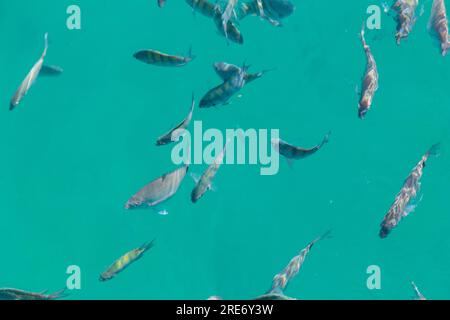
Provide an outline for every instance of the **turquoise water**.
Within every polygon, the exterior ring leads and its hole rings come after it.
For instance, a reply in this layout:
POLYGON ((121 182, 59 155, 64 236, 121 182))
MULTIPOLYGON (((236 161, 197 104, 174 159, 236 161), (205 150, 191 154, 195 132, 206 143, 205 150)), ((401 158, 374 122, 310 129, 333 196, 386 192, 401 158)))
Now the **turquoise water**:
MULTIPOLYGON (((296 0, 296 12, 278 29, 254 16, 240 22, 245 45, 227 44, 207 18, 194 14, 183 0, 168 0, 164 9, 157 8, 156 1, 57 0, 0 1, 1 68, 0 163, 0 287, 13 287, 32 291, 57 290, 65 285, 69 264, 81 267, 82 289, 72 291, 68 299, 204 299, 215 294, 227 299, 249 299, 268 291, 272 279, 307 243, 328 229, 333 229, 333 238, 316 244, 296 277, 284 293, 300 299, 410 299, 413 295, 409 281, 414 280, 427 299, 449 299, 450 217, 447 206, 450 161, 446 149, 450 135, 450 96, 448 92, 450 66, 427 33, 426 26, 431 4, 429 0, 409 39, 398 48, 394 41, 395 21, 383 14, 381 30, 367 30, 367 38, 380 70, 380 87, 365 121, 357 118, 357 92, 366 61, 357 35, 371 1, 328 1, 296 0), (198 100, 206 91, 220 82, 211 65, 218 60, 241 64, 245 60, 254 70, 277 69, 249 85, 226 107, 194 110, 194 119, 203 121, 204 128, 279 128, 282 139, 304 146, 313 146, 331 129, 330 143, 312 157, 297 161, 292 169, 282 160, 277 176, 259 176, 259 166, 222 166, 215 180, 218 191, 208 193, 195 205, 188 199, 195 182, 187 178, 170 203, 170 214, 162 217, 151 210, 126 211, 122 208, 127 199, 145 184, 175 168, 170 159, 171 147, 155 147, 155 139, 186 116, 192 91, 198 100), (427 149, 437 141, 443 144, 442 156, 428 160, 422 183, 423 198, 415 212, 403 220, 385 240, 378 238, 379 225, 407 175, 427 149), (61 65, 65 72, 58 78, 40 78, 14 112, 8 111, 9 99, 41 53, 44 33, 48 31, 50 42, 46 63, 61 65), (184 56, 191 45, 198 58, 183 68, 159 68, 137 62, 131 54, 146 47, 184 56), (122 254, 156 237, 156 246, 141 259, 110 282, 98 282, 98 275, 122 254), (73 3, 81 6, 82 30, 68 30, 66 8, 73 3), (366 285, 368 265, 381 267, 381 290, 369 290, 366 285)), ((191 166, 191 172, 201 173, 207 165, 191 166)))

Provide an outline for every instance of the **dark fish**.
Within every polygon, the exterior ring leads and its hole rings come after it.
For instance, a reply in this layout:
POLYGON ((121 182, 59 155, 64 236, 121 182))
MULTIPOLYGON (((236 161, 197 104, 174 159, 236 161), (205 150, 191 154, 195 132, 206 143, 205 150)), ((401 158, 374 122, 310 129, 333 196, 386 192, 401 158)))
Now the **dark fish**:
POLYGON ((42 54, 38 61, 34 65, 25 78, 15 93, 10 102, 10 106, 9 110, 13 110, 21 101, 26 94, 37 78, 44 62, 45 57, 47 53, 48 45, 48 35, 46 32, 44 36, 45 42, 44 49, 42 54))
POLYGON ((99 280, 102 281, 106 281, 111 279, 121 272, 133 263, 141 258, 145 252, 152 248, 154 244, 154 240, 149 243, 145 244, 138 248, 132 250, 128 252, 115 261, 110 267, 100 275, 99 280))
POLYGON ((418 288, 412 280, 411 283, 411 284, 415 293, 416 297, 415 300, 427 300, 422 294, 419 290, 418 288))
POLYGON ((156 145, 160 146, 163 145, 168 144, 175 141, 178 141, 178 139, 183 132, 183 130, 187 128, 192 118, 194 108, 195 104, 194 96, 192 96, 192 100, 191 107, 189 113, 183 121, 174 128, 172 129, 167 133, 157 139, 156 145))
POLYGON ((385 238, 390 233, 392 229, 396 227, 401 220, 412 212, 414 208, 412 202, 416 197, 420 188, 420 180, 423 174, 423 170, 426 162, 431 155, 438 155, 440 144, 435 144, 428 150, 411 172, 405 181, 402 188, 396 197, 388 212, 385 216, 381 224, 381 229, 379 235, 381 238, 385 238))
POLYGON ((173 196, 175 194, 184 178, 188 170, 188 166, 186 165, 182 167, 164 175, 148 184, 144 187, 137 193, 129 199, 125 205, 125 209, 149 208, 154 207, 173 196))
MULTIPOLYGON (((224 62, 218 62, 213 64, 213 66, 215 70, 218 75, 223 81, 227 81, 228 80, 233 76, 237 74, 241 69, 241 68, 235 65, 224 62)), ((271 70, 265 70, 255 73, 250 73, 246 72, 244 77, 245 81, 245 85, 261 77, 266 73, 270 71, 271 70)))
POLYGON ((158 5, 160 8, 164 7, 164 6, 166 2, 166 0, 158 0, 158 5))
POLYGON ((56 292, 51 294, 46 294, 46 291, 39 293, 25 291, 17 289, 9 288, 0 288, 0 300, 52 300, 61 298, 66 296, 64 293, 65 289, 56 292))
POLYGON ((321 143, 317 145, 312 148, 307 149, 295 146, 284 141, 280 139, 272 139, 272 146, 277 152, 285 157, 289 160, 293 160, 302 159, 307 157, 315 153, 323 147, 329 140, 330 133, 328 133, 323 139, 321 143))
POLYGON ((448 21, 446 13, 446 9, 445 4, 443 0, 433 0, 432 9, 430 19, 428 23, 428 29, 431 34, 439 40, 441 48, 441 52, 442 56, 446 56, 449 46, 449 38, 448 21))
POLYGON ((40 71, 39 76, 58 76, 63 73, 63 69, 61 67, 54 65, 43 65, 40 71))
POLYGON ((216 12, 215 10, 216 4, 213 3, 207 0, 186 0, 186 3, 192 7, 193 11, 198 12, 207 17, 212 18, 213 18, 216 12))
POLYGON ((197 202, 207 191, 211 189, 212 185, 212 181, 217 173, 218 170, 223 163, 223 159, 225 155, 226 148, 226 144, 221 152, 214 160, 209 166, 197 182, 194 188, 191 193, 191 199, 193 203, 197 202))
POLYGON ((202 108, 207 108, 220 105, 224 105, 228 104, 230 98, 244 87, 245 83, 245 77, 247 72, 247 68, 245 65, 242 69, 241 67, 240 70, 228 79, 221 84, 210 90, 204 95, 200 102, 199 107, 202 108))
POLYGON ((374 95, 378 87, 378 81, 379 77, 375 60, 371 52, 370 48, 367 44, 365 39, 364 24, 363 25, 360 36, 366 56, 366 66, 365 73, 363 78, 361 94, 358 109, 358 115, 360 119, 363 119, 371 107, 373 100, 374 95))
POLYGON ((418 0, 398 0, 394 3, 393 8, 397 14, 396 18, 397 24, 397 31, 395 36, 396 38, 397 44, 400 44, 401 40, 408 37, 417 19, 415 14, 418 4, 418 0))
POLYGON ((136 59, 147 64, 150 64, 158 66, 171 67, 175 67, 184 66, 195 58, 192 54, 190 49, 187 57, 171 55, 167 54, 154 50, 142 50, 135 53, 134 56, 136 59))

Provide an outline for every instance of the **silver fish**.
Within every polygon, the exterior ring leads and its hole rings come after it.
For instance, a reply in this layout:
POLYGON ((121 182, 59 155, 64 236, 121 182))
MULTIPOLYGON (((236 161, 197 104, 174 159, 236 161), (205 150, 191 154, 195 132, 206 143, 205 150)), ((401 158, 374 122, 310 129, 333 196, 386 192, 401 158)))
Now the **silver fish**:
POLYGON ((13 110, 21 101, 35 81, 39 74, 41 69, 44 62, 45 57, 47 53, 48 45, 48 33, 45 33, 44 37, 45 43, 43 53, 39 59, 34 65, 25 78, 17 90, 11 100, 9 110, 13 110))
POLYGON ((378 83, 379 77, 376 62, 369 47, 366 42, 365 37, 364 23, 361 31, 360 36, 366 56, 366 66, 365 73, 363 78, 361 94, 359 103, 358 108, 358 115, 360 119, 363 119, 371 107, 373 100, 374 95, 378 88, 378 83))
POLYGON ((276 275, 274 277, 271 288, 268 292, 268 294, 278 294, 282 293, 290 281, 296 276, 304 262, 305 259, 309 253, 314 244, 319 241, 330 237, 331 230, 325 233, 312 241, 308 244, 306 248, 302 249, 298 255, 291 259, 289 263, 283 270, 283 271, 276 275))
POLYGON ((65 289, 56 292, 51 294, 46 294, 46 291, 38 293, 32 292, 11 288, 0 288, 0 300, 52 300, 61 298, 66 296, 64 293, 65 289))
POLYGON ((421 159, 413 169, 405 181, 401 189, 397 195, 387 214, 385 216, 381 224, 381 229, 378 235, 382 238, 385 238, 398 224, 401 220, 412 212, 412 210, 408 210, 408 207, 416 197, 420 188, 420 180, 423 174, 423 170, 426 162, 431 155, 435 156, 438 155, 440 144, 435 144, 423 155, 421 159))
POLYGON ((192 98, 191 108, 188 114, 184 120, 174 128, 172 129, 167 133, 158 138, 156 144, 157 145, 159 146, 168 144, 172 142, 178 141, 179 138, 183 131, 183 130, 187 128, 192 118, 193 113, 195 104, 195 100, 193 95, 192 98))
POLYGON ((217 173, 218 170, 223 163, 223 160, 228 142, 227 142, 221 152, 214 160, 205 171, 197 182, 194 188, 191 193, 191 202, 195 203, 209 190, 211 189, 212 185, 212 181, 217 173))
POLYGON ((188 166, 186 165, 169 173, 168 173, 146 185, 137 193, 129 199, 125 205, 125 209, 148 208, 154 207, 173 196, 177 191, 188 170, 188 166))
POLYGON ((307 157, 315 153, 322 148, 325 144, 329 142, 329 137, 331 133, 325 135, 321 143, 313 147, 308 149, 295 146, 284 141, 280 139, 272 139, 271 143, 274 150, 285 157, 289 160, 293 160, 302 159, 307 157))
POLYGON ((431 34, 439 40, 441 48, 441 52, 442 56, 446 56, 449 46, 449 36, 448 21, 446 13, 446 9, 444 0, 433 0, 432 8, 431 13, 430 19, 428 23, 428 29, 431 34))

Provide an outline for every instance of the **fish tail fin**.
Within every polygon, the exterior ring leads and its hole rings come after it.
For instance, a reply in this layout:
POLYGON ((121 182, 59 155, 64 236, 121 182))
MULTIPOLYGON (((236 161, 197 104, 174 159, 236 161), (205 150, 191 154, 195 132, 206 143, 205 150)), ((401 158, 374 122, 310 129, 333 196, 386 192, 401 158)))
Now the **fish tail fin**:
POLYGON ((331 134, 331 131, 329 131, 324 137, 320 145, 320 147, 321 147, 329 142, 329 138, 331 134))
POLYGON ((49 299, 58 299, 66 297, 70 294, 66 293, 66 288, 63 288, 53 293, 48 296, 49 299))
POLYGON ((153 247, 155 242, 155 239, 152 240, 152 241, 148 243, 145 243, 139 248, 143 251, 141 252, 145 252, 147 251, 153 247))
POLYGON ((427 150, 427 155, 435 156, 439 156, 440 155, 441 145, 440 143, 437 143, 435 144, 429 148, 428 152, 427 150))
POLYGON ((187 57, 189 61, 194 60, 196 57, 197 56, 193 54, 192 51, 192 44, 189 48, 187 57))

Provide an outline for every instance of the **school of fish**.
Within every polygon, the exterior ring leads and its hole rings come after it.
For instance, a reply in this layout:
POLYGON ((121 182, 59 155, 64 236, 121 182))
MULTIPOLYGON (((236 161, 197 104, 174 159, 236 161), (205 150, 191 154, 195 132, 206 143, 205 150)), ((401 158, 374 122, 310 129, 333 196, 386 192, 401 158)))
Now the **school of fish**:
MULTIPOLYGON (((295 12, 295 6, 291 0, 225 0, 221 1, 205 0, 184 0, 194 14, 198 13, 211 20, 218 34, 224 37, 228 43, 243 44, 244 38, 240 28, 245 29, 244 18, 256 16, 276 27, 282 26, 285 20, 295 12)), ((253 73, 249 72, 250 67, 244 62, 236 64, 220 61, 213 64, 213 68, 221 82, 205 92, 199 101, 198 108, 205 109, 229 105, 233 99, 246 85, 263 76, 272 69, 267 69, 253 73)), ((440 144, 438 143, 429 148, 409 174, 384 217, 380 225, 379 238, 385 238, 399 225, 400 221, 413 212, 420 201, 420 187, 425 165, 430 157, 439 155, 440 144)), ((169 214, 164 204, 176 195, 188 172, 191 164, 186 164, 160 176, 145 185, 127 200, 124 206, 125 210, 140 209, 151 209, 162 215, 169 214)), ((359 94, 358 117, 363 120, 372 108, 379 83, 379 74, 374 52, 367 42, 364 22, 359 34, 366 62, 359 94)), ((330 231, 311 242, 294 257, 283 270, 274 276, 270 289, 264 294, 255 298, 259 300, 292 300, 284 292, 288 284, 299 271, 313 246, 319 241, 330 237, 330 231)), ((49 51, 49 35, 45 33, 43 51, 15 92, 10 100, 9 109, 14 111, 22 102, 39 76, 46 77, 55 77, 63 74, 63 68, 57 65, 44 65, 49 51)), ((418 14, 419 0, 396 0, 385 12, 392 13, 397 24, 395 32, 395 41, 399 44, 409 38, 417 20, 422 14, 418 14)), ((167 53, 154 49, 141 49, 132 54, 136 60, 145 64, 164 68, 183 67, 196 62, 191 48, 185 56, 167 53)), ((428 31, 438 44, 442 57, 447 54, 449 46, 448 19, 444 0, 433 0, 428 25, 428 31)), ((209 190, 213 190, 213 181, 225 160, 227 141, 222 150, 209 165, 199 178, 194 177, 195 183, 190 195, 191 203, 197 203, 209 190)), ((321 142, 310 148, 301 147, 276 138, 271 141, 272 148, 286 159, 290 165, 295 161, 314 155, 329 142, 330 132, 323 137, 321 142)), ((153 240, 123 254, 100 274, 99 280, 103 282, 113 279, 138 260, 155 245, 153 240)), ((66 296, 64 289, 48 295, 46 292, 32 292, 11 288, 0 288, 0 300, 49 300, 62 298, 66 296)), ((187 114, 180 123, 156 139, 156 146, 163 146, 178 141, 183 132, 188 129, 194 115, 196 102, 193 94, 191 104, 187 114)), ((415 283, 411 281, 416 300, 426 300, 415 283)), ((168 10, 172 1, 157 0, 157 6, 168 10)), ((136 182, 137 186, 147 180, 139 178, 136 182)), ((222 299, 217 296, 210 296, 211 300, 222 299)), ((32 103, 32 97, 26 103, 32 103)))

